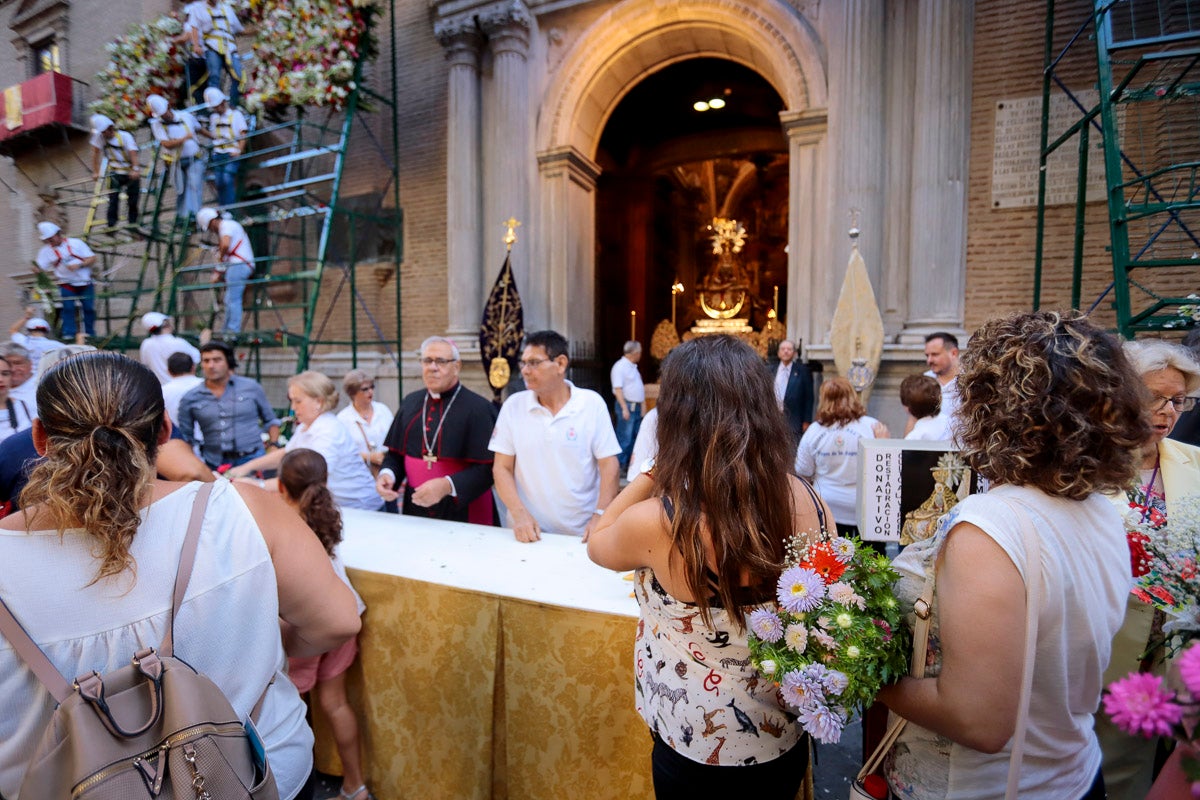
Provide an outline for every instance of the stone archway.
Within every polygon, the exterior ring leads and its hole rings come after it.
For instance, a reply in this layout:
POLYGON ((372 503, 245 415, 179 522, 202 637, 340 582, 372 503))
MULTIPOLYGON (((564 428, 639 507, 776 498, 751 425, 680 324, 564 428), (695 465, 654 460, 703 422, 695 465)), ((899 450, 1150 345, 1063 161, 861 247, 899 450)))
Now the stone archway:
MULTIPOLYGON (((801 309, 800 297, 812 294, 816 253, 821 250, 826 213, 817 196, 824 183, 824 145, 827 116, 827 81, 818 36, 802 14, 782 0, 753 3, 736 0, 685 0, 666 9, 640 0, 626 0, 597 19, 568 47, 543 98, 538 114, 536 140, 539 177, 536 196, 539 236, 529 282, 542 287, 535 307, 526 309, 530 318, 543 320, 575 342, 592 343, 595 323, 589 296, 594 285, 595 183, 600 171, 594 159, 604 124, 624 95, 643 78, 675 62, 700 56, 712 56, 735 61, 761 74, 783 98, 787 109, 779 116, 789 143, 789 308, 801 309)), ((809 336, 809 321, 798 312, 788 322, 791 335, 809 336)))

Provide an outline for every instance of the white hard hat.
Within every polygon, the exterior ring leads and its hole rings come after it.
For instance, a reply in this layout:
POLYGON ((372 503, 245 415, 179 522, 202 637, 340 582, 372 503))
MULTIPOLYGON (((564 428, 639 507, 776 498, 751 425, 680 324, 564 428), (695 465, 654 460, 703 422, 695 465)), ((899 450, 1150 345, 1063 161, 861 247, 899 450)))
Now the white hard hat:
POLYGON ((39 238, 44 241, 49 239, 61 232, 61 228, 54 223, 47 221, 42 221, 37 224, 39 238))
POLYGON ((214 108, 227 100, 226 95, 219 89, 214 87, 210 87, 204 90, 204 98, 205 102, 210 108, 214 108))
POLYGON ((159 312, 152 311, 147 313, 142 316, 141 321, 144 327, 148 330, 152 330, 170 322, 170 318, 166 315, 159 312))
POLYGON ((34 317, 27 320, 24 326, 26 330, 32 331, 40 329, 48 331, 51 329, 49 324, 44 318, 34 317))
POLYGON ((167 112, 169 105, 166 99, 159 95, 155 94, 151 94, 147 99, 147 104, 150 109, 152 116, 156 118, 160 117, 167 112))
POLYGON ((114 125, 113 120, 102 114, 96 113, 91 116, 91 127, 93 133, 102 133, 114 125))
POLYGON ((196 215, 196 221, 197 229, 201 231, 207 231, 212 221, 218 217, 217 211, 211 208, 206 207, 200 209, 196 215))

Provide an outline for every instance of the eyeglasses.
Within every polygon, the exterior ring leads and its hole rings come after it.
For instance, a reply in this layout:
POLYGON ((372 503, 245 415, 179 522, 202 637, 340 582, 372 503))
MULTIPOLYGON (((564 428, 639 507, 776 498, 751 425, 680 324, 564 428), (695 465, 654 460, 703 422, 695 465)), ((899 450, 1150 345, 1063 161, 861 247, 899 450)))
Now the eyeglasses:
POLYGON ((1191 411, 1196 405, 1197 398, 1184 396, 1174 397, 1166 397, 1154 394, 1149 405, 1153 412, 1157 412, 1163 410, 1169 402, 1173 406, 1174 410, 1181 413, 1191 411))
POLYGON ((553 360, 551 359, 527 359, 518 361, 520 369, 529 369, 531 370, 536 369, 543 364, 553 360))
POLYGON ((439 367, 445 367, 450 364, 456 363, 458 359, 435 358, 429 357, 422 357, 419 362, 424 366, 428 367, 436 364, 439 367))

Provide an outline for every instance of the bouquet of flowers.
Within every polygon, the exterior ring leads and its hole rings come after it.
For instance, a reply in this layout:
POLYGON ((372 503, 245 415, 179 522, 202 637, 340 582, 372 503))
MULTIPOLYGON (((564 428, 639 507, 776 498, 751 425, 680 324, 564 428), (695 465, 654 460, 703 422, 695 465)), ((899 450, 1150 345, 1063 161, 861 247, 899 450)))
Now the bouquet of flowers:
POLYGON ((182 24, 173 16, 163 16, 154 22, 132 25, 124 35, 106 45, 109 60, 105 68, 96 77, 98 99, 90 104, 90 110, 108 116, 120 129, 133 130, 146 120, 145 99, 151 92, 173 98, 183 76, 184 58, 182 47, 171 39, 182 31, 182 24))
POLYGON ((880 688, 907 673, 910 645, 892 585, 898 577, 886 557, 866 548, 856 539, 829 536, 824 531, 814 543, 804 536, 794 537, 788 546, 788 566, 780 576, 777 589, 778 609, 756 609, 748 617, 750 652, 757 671, 778 685, 785 703, 795 711, 802 726, 820 742, 836 743, 846 723, 873 701, 880 688))

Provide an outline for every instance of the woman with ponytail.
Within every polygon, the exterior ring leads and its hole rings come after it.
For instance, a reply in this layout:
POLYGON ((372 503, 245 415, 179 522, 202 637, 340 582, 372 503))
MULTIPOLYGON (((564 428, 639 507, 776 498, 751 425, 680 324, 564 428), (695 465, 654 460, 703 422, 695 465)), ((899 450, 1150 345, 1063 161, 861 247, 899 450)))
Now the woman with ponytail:
MULTIPOLYGON (((330 724, 343 768, 343 783, 339 795, 342 800, 361 800, 374 798, 366 787, 362 764, 357 716, 346 695, 345 675, 359 653, 356 638, 351 638, 339 647, 319 656, 289 659, 289 677, 302 694, 316 687, 319 706, 330 724)), ((335 549, 342 539, 342 520, 332 494, 327 487, 328 469, 324 457, 314 450, 299 448, 290 450, 285 454, 280 465, 278 480, 279 491, 285 501, 300 514, 323 546, 337 574, 356 598, 360 616, 366 607, 351 585, 335 549)))
MULTIPOLYGON (((174 581, 194 500, 202 484, 166 481, 155 478, 154 457, 171 432, 159 382, 148 368, 126 357, 108 352, 86 352, 62 361, 46 372, 36 392, 41 417, 33 422, 34 445, 43 458, 20 496, 22 510, 0 521, 0 596, 61 674, 72 676, 95 670, 106 674, 126 664, 131 653, 162 644, 171 607, 174 581)), ((334 648, 357 633, 360 623, 353 599, 304 523, 273 494, 219 480, 215 485, 204 513, 191 578, 174 625, 174 653, 214 681, 243 719, 262 698, 257 724, 282 800, 304 797, 312 762, 312 736, 298 692, 280 673, 286 655, 314 655, 334 648)), ((0 636, 0 796, 17 800, 24 772, 54 707, 54 700, 5 639, 0 636)))

